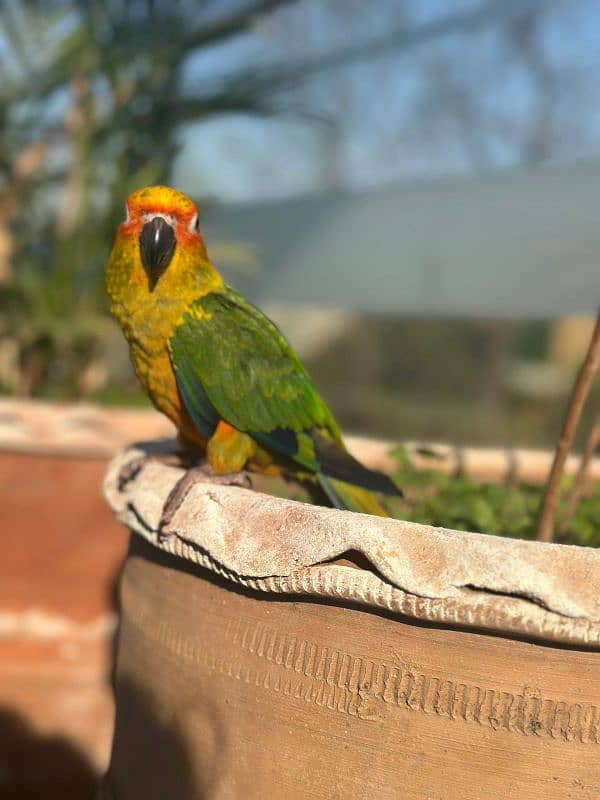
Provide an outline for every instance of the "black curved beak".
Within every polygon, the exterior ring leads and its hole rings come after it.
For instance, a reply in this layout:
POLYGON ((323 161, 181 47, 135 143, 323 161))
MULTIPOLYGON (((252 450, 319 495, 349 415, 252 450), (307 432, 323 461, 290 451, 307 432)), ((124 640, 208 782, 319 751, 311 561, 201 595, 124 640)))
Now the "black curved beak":
POLYGON ((159 279, 171 262, 176 246, 175 233, 172 226, 162 217, 156 217, 144 224, 139 236, 140 253, 143 265, 148 275, 150 290, 152 291, 159 279))

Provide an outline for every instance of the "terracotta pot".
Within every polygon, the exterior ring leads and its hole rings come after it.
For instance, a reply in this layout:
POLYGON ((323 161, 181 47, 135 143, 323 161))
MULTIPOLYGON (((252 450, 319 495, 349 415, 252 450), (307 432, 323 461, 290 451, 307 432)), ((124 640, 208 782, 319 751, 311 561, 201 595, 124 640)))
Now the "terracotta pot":
POLYGON ((195 486, 161 538, 156 532, 163 504, 180 471, 150 462, 122 494, 115 479, 131 452, 113 462, 104 488, 112 507, 133 532, 121 586, 121 622, 116 673, 117 719, 105 795, 120 800, 139 798, 404 798, 555 798, 600 796, 600 597, 600 551, 550 545, 445 530, 316 507, 234 487, 195 486))
POLYGON ((127 537, 106 506, 101 493, 102 478, 106 470, 107 457, 90 446, 90 436, 100 438, 91 409, 62 408, 50 405, 2 400, 0 404, 0 504, 2 520, 2 556, 0 560, 0 794, 1 798, 68 797, 84 800, 95 797, 97 778, 107 767, 114 720, 114 710, 110 679, 113 640, 116 626, 116 579, 127 548, 127 537))

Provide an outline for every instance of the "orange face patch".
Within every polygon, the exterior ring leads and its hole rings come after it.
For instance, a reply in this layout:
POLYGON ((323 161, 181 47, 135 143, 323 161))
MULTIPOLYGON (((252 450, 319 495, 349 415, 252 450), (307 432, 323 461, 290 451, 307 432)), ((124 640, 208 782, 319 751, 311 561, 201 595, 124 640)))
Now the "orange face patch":
POLYGON ((143 224, 155 215, 162 215, 174 227, 178 244, 186 246, 200 243, 204 246, 203 239, 197 222, 198 218, 198 212, 195 204, 188 196, 173 188, 164 186, 151 186, 139 190, 130 195, 126 202, 127 218, 119 227, 119 235, 129 238, 138 238, 143 224))

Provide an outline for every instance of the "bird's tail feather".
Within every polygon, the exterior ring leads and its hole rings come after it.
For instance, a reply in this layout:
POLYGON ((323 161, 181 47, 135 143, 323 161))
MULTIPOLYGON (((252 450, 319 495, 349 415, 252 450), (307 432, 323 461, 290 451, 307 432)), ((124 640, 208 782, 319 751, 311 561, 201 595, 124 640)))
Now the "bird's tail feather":
POLYGON ((335 507, 368 514, 387 517, 389 515, 372 491, 324 475, 321 473, 317 476, 322 487, 335 507))

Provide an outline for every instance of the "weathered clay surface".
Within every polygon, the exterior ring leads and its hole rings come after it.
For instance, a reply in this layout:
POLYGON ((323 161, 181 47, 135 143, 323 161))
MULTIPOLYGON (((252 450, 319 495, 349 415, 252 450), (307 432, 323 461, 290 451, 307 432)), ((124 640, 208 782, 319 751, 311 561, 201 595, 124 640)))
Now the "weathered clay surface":
MULTIPOLYGON (((174 427, 163 415, 152 409, 135 409, 103 408, 88 404, 62 404, 0 398, 0 449, 18 452, 104 457, 111 457, 132 442, 173 437, 174 427)), ((405 452, 416 469, 435 469, 448 474, 460 470, 477 480, 497 482, 510 478, 536 484, 543 484, 548 474, 553 456, 552 452, 539 450, 459 447, 441 443, 404 442, 405 452)), ((346 436, 345 441, 350 451, 371 467, 390 472, 396 467, 390 451, 394 445, 388 441, 370 439, 358 436, 346 436)), ((600 458, 594 458, 589 467, 589 479, 600 479, 600 458)), ((568 458, 565 469, 567 474, 575 474, 579 463, 579 456, 573 455, 568 458)))
POLYGON ((89 404, 63 404, 0 398, 0 450, 41 454, 110 457, 127 443, 141 439, 173 436, 173 426, 164 416, 153 410, 102 409, 89 404))
POLYGON ((156 533, 165 500, 182 471, 150 461, 121 494, 116 481, 122 466, 142 453, 132 449, 112 461, 105 483, 105 494, 118 517, 134 531, 163 550, 202 565, 238 583, 265 592, 303 594, 337 598, 386 609, 423 620, 511 633, 600 649, 600 554, 597 550, 504 539, 500 537, 438 529, 412 523, 366 516, 294 502, 239 488, 203 484, 194 486, 161 538, 156 533), (363 554, 372 568, 360 569, 329 563, 351 551, 363 554))
POLYGON ((291 800, 330 800, 334 798, 376 798, 380 800, 505 800, 558 800, 599 797, 600 689, 599 653, 444 627, 431 627, 396 615, 369 613, 355 605, 314 602, 310 599, 246 591, 200 567, 168 555, 134 534, 122 577, 120 633, 116 672, 117 716, 106 797, 121 800, 284 798, 291 800))
POLYGON ((0 560, 0 798, 57 797, 94 798, 97 773, 104 771, 108 760, 114 715, 110 676, 113 638, 116 626, 116 579, 126 551, 127 537, 103 500, 100 487, 107 460, 0 451, 0 514, 2 518, 2 556, 0 560))

